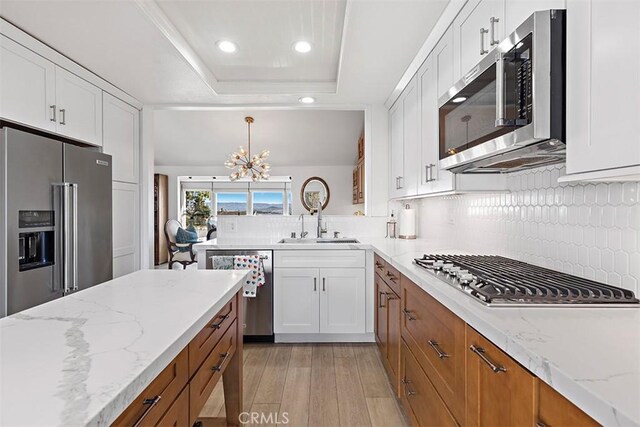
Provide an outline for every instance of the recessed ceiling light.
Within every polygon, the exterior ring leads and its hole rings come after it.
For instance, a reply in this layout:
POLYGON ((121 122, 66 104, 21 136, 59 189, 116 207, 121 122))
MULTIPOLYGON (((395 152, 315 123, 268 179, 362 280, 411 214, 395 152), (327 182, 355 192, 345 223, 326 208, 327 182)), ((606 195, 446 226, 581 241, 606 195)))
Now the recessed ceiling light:
POLYGON ((299 41, 294 44, 294 48, 297 52, 302 53, 306 53, 310 52, 311 48, 311 44, 305 41, 299 41))
POLYGON ((220 50, 226 53, 231 53, 236 52, 237 48, 236 44, 230 41, 224 40, 217 42, 217 45, 220 50))
POLYGON ((457 97, 452 100, 451 102, 456 103, 460 103, 465 101, 466 99, 467 101, 467 97, 461 96, 462 97, 457 97))
POLYGON ((315 102, 315 98, 309 96, 306 96, 304 97, 299 98, 299 99, 300 102, 306 104, 310 104, 315 102))

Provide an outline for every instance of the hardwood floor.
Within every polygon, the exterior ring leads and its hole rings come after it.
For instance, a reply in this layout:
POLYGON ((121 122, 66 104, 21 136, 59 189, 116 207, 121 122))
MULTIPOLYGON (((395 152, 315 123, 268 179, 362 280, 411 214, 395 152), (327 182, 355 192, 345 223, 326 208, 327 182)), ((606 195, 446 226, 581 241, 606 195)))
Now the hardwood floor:
MULTIPOLYGON (((356 426, 376 426, 387 427, 406 426, 407 423, 389 384, 375 344, 244 344, 244 406, 247 416, 248 425, 268 426, 285 424, 292 427, 305 426, 347 427, 356 426)), ((205 427, 225 425, 224 401, 221 384, 218 384, 201 413, 205 427)))

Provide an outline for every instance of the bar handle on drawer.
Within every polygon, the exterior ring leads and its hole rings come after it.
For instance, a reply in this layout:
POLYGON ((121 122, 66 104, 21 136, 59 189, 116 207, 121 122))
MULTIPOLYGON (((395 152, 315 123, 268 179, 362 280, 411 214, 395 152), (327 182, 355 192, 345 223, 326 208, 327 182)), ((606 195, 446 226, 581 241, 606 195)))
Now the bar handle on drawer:
POLYGON ((507 370, 503 366, 499 366, 492 362, 485 354, 485 350, 482 348, 475 345, 470 346, 471 351, 480 357, 491 369, 495 373, 506 372, 507 370))
POLYGON ((412 396, 417 394, 416 392, 410 389, 408 385, 412 382, 405 377, 403 377, 401 381, 404 386, 405 390, 405 394, 408 396, 412 396))
POLYGON ((450 355, 440 349, 438 342, 437 342, 433 340, 428 340, 428 344, 434 349, 440 359, 442 359, 450 357, 450 355))
POLYGON ((139 427, 150 412, 161 399, 161 395, 158 395, 153 398, 143 400, 143 405, 148 405, 147 409, 146 409, 140 417, 133 425, 133 427, 139 427))
POLYGON ((386 274, 389 279, 395 283, 397 281, 397 277, 389 272, 388 270, 386 274))
POLYGON ((376 268, 381 269, 384 267, 383 264, 382 264, 377 261, 375 263, 376 268))
POLYGON ((211 367, 212 371, 218 372, 221 371, 222 367, 226 361, 229 356, 230 356, 230 352, 220 353, 221 358, 220 363, 219 361, 218 365, 211 367))
POLYGON ((387 306, 383 303, 383 299, 386 298, 387 298, 387 293, 383 292, 379 292, 379 305, 378 303, 379 308, 384 308, 387 306))
POLYGON ((230 317, 230 314, 228 312, 227 314, 220 316, 220 320, 221 319, 218 323, 213 323, 209 326, 214 329, 219 329, 224 322, 230 317))
POLYGON ((416 318, 412 316, 410 311, 405 308, 405 309, 402 310, 403 314, 407 317, 409 321, 413 321, 417 319, 416 318))

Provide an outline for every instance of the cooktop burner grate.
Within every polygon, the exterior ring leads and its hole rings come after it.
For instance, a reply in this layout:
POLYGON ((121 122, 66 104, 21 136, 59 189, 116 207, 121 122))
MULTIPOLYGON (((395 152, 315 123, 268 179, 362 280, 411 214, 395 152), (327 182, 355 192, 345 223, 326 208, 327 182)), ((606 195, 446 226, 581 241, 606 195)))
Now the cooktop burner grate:
POLYGON ((518 261, 499 256, 457 255, 439 255, 425 255, 421 258, 415 259, 416 264, 426 269, 445 275, 451 283, 458 286, 464 291, 488 304, 640 304, 632 291, 518 261))

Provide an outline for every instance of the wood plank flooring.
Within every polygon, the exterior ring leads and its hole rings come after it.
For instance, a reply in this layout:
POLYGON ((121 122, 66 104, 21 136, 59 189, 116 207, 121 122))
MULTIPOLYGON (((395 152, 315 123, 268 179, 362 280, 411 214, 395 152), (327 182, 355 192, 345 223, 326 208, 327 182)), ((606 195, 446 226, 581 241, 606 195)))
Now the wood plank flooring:
MULTIPOLYGON (((272 425, 336 427, 376 426, 385 427, 407 426, 406 421, 389 384, 375 344, 244 344, 244 410, 250 413, 247 417, 248 425, 268 426, 272 425)), ((219 383, 200 414, 206 427, 224 425, 225 410, 221 383, 219 383)))

